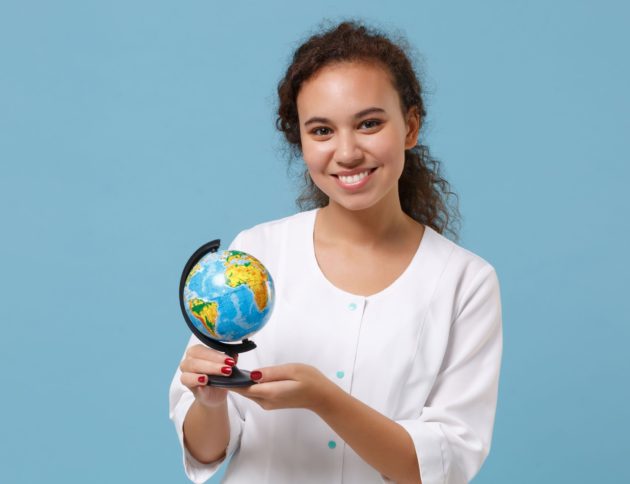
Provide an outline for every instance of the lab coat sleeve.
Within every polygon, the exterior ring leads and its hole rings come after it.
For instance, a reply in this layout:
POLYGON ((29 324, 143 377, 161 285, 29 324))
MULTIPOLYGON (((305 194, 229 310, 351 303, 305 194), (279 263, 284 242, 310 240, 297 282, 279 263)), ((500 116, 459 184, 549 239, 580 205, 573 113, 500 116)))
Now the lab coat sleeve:
MULTIPOLYGON (((204 483, 217 472, 222 463, 232 455, 239 445, 244 420, 235 405, 229 393, 227 398, 230 429, 230 435, 225 458, 210 464, 205 464, 198 461, 190 454, 184 444, 183 423, 186 415, 194 400, 194 396, 191 391, 180 382, 181 371, 178 369, 172 381, 169 394, 170 411, 169 416, 174 423, 179 442, 183 450, 183 462, 186 475, 193 483, 204 483)), ((191 344, 201 344, 194 335, 191 339, 191 344)))
MULTIPOLYGON (((223 459, 209 464, 205 464, 198 461, 190 454, 184 444, 183 425, 185 417, 195 398, 192 392, 180 382, 181 372, 178 368, 172 380, 169 392, 169 417, 173 421, 179 441, 183 451, 183 463, 186 476, 194 483, 204 483, 217 472, 223 462, 231 457, 239 445, 244 423, 244 419, 233 400, 233 396, 229 393, 227 399, 230 430, 229 442, 226 451, 226 455, 223 459)), ((189 340, 186 350, 191 346, 197 344, 202 344, 196 336, 192 335, 189 340)), ((230 245, 230 249, 239 247, 241 232, 230 245)))
POLYGON ((412 438, 417 455, 423 484, 460 484, 469 482, 478 471, 489 452, 495 415, 502 349, 502 321, 499 285, 495 270, 489 265, 485 265, 476 275, 456 303, 443 362, 433 387, 418 419, 398 421, 408 432, 412 438))

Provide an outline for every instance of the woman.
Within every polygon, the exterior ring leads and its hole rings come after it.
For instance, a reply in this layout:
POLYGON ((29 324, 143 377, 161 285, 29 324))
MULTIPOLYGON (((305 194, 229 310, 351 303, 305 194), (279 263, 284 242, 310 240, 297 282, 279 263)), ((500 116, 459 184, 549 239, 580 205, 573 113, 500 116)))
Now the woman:
POLYGON ((307 167, 307 187, 300 200, 306 211, 240 232, 230 247, 252 253, 268 267, 276 284, 276 303, 271 321, 256 337, 258 348, 241 356, 242 367, 252 369, 253 387, 228 391, 207 386, 207 375, 229 374, 234 360, 191 339, 171 387, 171 415, 182 444, 187 475, 197 483, 208 479, 228 455, 232 456, 224 482, 393 482, 464 483, 477 473, 489 450, 495 411, 502 344, 499 287, 493 267, 441 235, 452 223, 446 200, 450 193, 426 147, 418 144, 418 136, 425 114, 420 85, 404 50, 385 36, 358 24, 345 22, 310 38, 298 48, 279 88, 278 127, 307 167))

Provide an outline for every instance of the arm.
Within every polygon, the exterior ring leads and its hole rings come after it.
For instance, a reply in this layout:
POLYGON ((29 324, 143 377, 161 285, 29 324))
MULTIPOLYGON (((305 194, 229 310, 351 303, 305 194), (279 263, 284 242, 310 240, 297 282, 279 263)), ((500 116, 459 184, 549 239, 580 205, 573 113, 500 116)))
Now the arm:
POLYGON ((223 401, 216 406, 208 407, 195 400, 188 411, 183 424, 184 444, 192 456, 201 463, 212 463, 225 457, 230 435, 227 402, 223 401))
POLYGON ((285 408, 306 408, 316 413, 349 445, 371 466, 383 475, 400 483, 421 483, 417 458, 412 439, 403 427, 345 392, 313 366, 302 364, 286 364, 261 369, 262 378, 257 379, 258 384, 248 388, 235 388, 230 390, 253 400, 266 410, 285 408))
POLYGON ((383 475, 398 483, 421 483, 419 466, 413 442, 409 434, 402 426, 361 402, 333 384, 329 391, 330 396, 325 399, 325 403, 313 410, 363 459, 363 460, 383 475))
POLYGON ((183 424, 183 438, 185 446, 193 457, 201 463, 211 463, 224 457, 229 442, 230 428, 228 416, 227 393, 225 389, 207 386, 207 375, 222 375, 221 368, 231 368, 236 362, 224 354, 202 345, 198 344, 189 347, 180 365, 180 381, 194 396, 194 401, 186 414, 183 424))
MULTIPOLYGON (((502 349, 502 320, 498 279, 492 267, 488 266, 482 268, 463 286, 452 313, 449 333, 439 371, 428 396, 418 416, 396 421, 409 432, 421 462, 422 479, 425 484, 463 484, 471 481, 481 467, 490 450, 497 398, 502 349)), ((435 340, 426 328, 425 333, 428 342, 435 340)))
POLYGON ((193 336, 190 340, 186 354, 172 381, 169 394, 170 406, 170 417, 174 424, 183 452, 183 461, 186 474, 192 482, 205 482, 218 470, 224 459, 233 453, 239 444, 243 421, 241 416, 224 389, 206 386, 205 381, 199 381, 199 377, 204 378, 206 374, 218 374, 226 357, 204 346, 193 336))

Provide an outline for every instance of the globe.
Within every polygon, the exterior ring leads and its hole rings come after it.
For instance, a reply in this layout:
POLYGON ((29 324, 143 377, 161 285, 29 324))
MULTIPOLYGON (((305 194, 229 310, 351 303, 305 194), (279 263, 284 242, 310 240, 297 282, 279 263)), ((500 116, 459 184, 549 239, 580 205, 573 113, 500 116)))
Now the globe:
POLYGON ((189 319, 198 331, 215 341, 224 342, 234 342, 248 338, 260 330, 267 323, 273 308, 275 291, 273 281, 268 271, 260 261, 250 254, 234 250, 207 253, 196 262, 186 277, 183 288, 183 306, 189 319))

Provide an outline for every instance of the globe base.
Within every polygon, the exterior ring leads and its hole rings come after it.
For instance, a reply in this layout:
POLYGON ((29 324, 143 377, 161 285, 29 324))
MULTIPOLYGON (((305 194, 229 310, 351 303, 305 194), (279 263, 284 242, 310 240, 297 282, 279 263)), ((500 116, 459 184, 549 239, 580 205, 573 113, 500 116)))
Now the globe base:
POLYGON ((220 388, 224 388, 245 387, 253 385, 255 382, 250 379, 250 371, 244 370, 240 370, 235 365, 232 369, 232 372, 230 376, 208 375, 207 385, 220 388))

